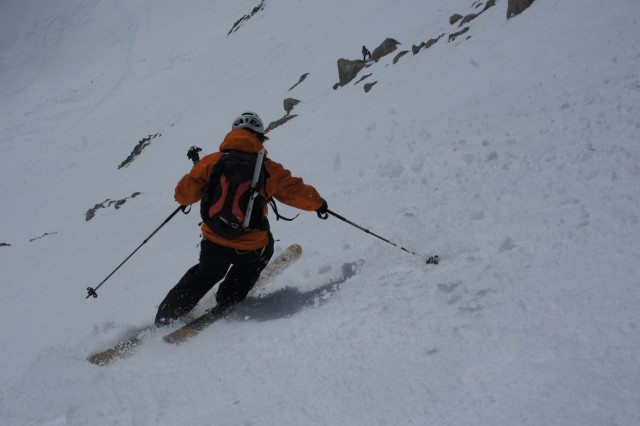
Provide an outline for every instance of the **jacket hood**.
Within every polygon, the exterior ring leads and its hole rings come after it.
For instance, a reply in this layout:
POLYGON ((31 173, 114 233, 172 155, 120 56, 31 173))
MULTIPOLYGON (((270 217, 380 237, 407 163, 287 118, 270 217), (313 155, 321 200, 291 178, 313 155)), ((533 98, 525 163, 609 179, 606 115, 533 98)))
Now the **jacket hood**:
MULTIPOLYGON (((221 144, 219 150, 222 151, 226 151, 233 150, 252 154, 257 153, 264 147, 255 134, 245 129, 235 129, 228 133, 221 144)), ((265 155, 267 152, 265 148, 265 155)))

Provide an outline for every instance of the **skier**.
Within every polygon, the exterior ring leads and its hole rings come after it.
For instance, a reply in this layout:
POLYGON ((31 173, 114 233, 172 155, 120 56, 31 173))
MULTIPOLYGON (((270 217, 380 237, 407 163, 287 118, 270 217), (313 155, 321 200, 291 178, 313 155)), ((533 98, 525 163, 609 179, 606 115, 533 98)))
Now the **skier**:
MULTIPOLYGON (((191 311, 195 306, 216 283, 221 281, 216 294, 216 300, 219 307, 226 308, 244 300, 273 255, 274 249, 274 242, 266 216, 267 209, 265 203, 259 230, 253 230, 235 238, 225 238, 215 233, 204 222, 201 227, 203 238, 201 242, 199 263, 190 268, 166 296, 159 306, 155 321, 157 326, 166 325, 191 311)), ((263 149, 263 144, 267 139, 262 121, 256 113, 245 112, 234 120, 231 131, 227 134, 220 146, 220 151, 203 157, 178 183, 175 190, 175 199, 179 204, 186 206, 198 202, 201 198, 215 164, 222 157, 224 152, 233 151, 255 154, 263 149)), ((301 178, 291 176, 291 172, 275 161, 265 158, 263 164, 267 177, 260 191, 260 196, 267 200, 272 197, 290 206, 307 211, 316 211, 320 218, 327 219, 328 205, 313 186, 305 184, 301 178)))
POLYGON ((366 61, 368 56, 370 60, 371 58, 371 52, 363 45, 362 47, 363 61, 366 61))

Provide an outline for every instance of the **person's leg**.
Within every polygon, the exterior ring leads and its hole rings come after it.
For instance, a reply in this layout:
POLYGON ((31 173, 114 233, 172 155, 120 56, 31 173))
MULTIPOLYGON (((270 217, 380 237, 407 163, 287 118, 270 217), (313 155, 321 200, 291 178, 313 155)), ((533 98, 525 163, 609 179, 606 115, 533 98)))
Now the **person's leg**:
POLYGON ((159 306, 155 321, 156 325, 160 326, 169 324, 174 320, 190 312, 212 287, 225 276, 231 263, 229 257, 225 255, 226 248, 206 240, 201 241, 200 262, 189 269, 176 285, 169 292, 159 306))
POLYGON ((234 259, 233 265, 228 272, 224 280, 219 286, 216 296, 217 304, 223 306, 230 306, 238 303, 244 300, 257 281, 262 271, 267 265, 273 255, 274 249, 274 244, 273 239, 270 235, 269 244, 261 250, 248 252, 236 252, 234 259))

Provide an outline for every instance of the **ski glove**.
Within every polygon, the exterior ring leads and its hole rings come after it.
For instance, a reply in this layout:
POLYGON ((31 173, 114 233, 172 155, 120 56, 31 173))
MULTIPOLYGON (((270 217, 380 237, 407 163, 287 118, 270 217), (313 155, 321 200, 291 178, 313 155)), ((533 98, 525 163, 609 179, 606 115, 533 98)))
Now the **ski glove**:
POLYGON ((326 201, 324 199, 321 207, 316 210, 317 214, 320 219, 326 220, 328 217, 328 206, 326 201))
POLYGON ((200 159, 199 154, 202 150, 202 149, 196 146, 192 146, 188 151, 187 156, 194 164, 195 165, 200 159))

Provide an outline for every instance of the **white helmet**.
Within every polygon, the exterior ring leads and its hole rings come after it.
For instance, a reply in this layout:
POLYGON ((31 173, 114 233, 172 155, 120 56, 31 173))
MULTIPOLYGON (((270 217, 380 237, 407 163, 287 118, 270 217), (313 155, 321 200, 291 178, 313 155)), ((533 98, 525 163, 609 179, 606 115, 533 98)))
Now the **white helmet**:
POLYGON ((232 129, 247 128, 256 132, 260 134, 264 134, 265 130, 261 119, 256 113, 250 112, 244 112, 238 117, 233 121, 232 129))

